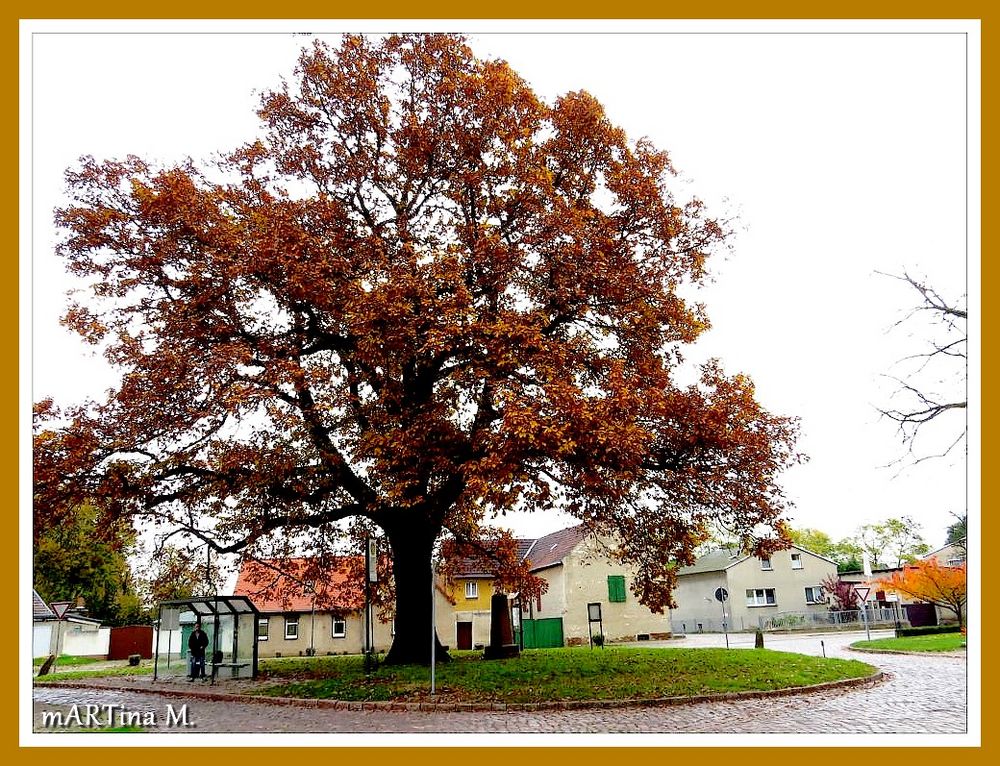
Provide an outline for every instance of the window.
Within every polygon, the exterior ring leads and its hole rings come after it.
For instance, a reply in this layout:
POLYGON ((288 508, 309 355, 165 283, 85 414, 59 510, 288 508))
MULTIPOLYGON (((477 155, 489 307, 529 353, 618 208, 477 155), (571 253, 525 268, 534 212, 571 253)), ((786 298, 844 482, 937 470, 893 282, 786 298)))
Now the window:
POLYGON ((284 638, 287 640, 294 640, 298 638, 299 617, 296 615, 285 617, 285 625, 284 638))
POLYGON ((802 569, 803 567, 801 556, 801 554, 796 553, 792 553, 791 555, 792 569, 802 569))
POLYGON ((762 589, 747 589, 746 594, 747 606, 755 607, 756 606, 771 606, 776 604, 775 593, 775 589, 771 588, 764 588, 762 589))
POLYGON ((770 571, 773 569, 771 561, 769 558, 764 558, 760 560, 761 562, 761 569, 765 571, 770 571))
POLYGON ((608 583, 608 600, 611 602, 626 602, 625 585, 625 580, 624 576, 618 575, 612 575, 607 577, 608 583))
POLYGON ((805 588, 805 599, 808 604, 816 604, 825 603, 823 588, 818 586, 805 588))
POLYGON ((334 615, 331 617, 332 629, 332 637, 337 638, 342 638, 346 637, 346 619, 340 615, 334 615))
POLYGON ((478 598, 478 582, 474 581, 469 581, 465 583, 465 599, 474 599, 478 598))
POLYGON ((964 563, 964 559, 960 558, 952 558, 947 560, 947 566, 952 567, 959 567, 964 563))
POLYGON ((269 637, 269 617, 258 618, 258 641, 267 641, 269 637))

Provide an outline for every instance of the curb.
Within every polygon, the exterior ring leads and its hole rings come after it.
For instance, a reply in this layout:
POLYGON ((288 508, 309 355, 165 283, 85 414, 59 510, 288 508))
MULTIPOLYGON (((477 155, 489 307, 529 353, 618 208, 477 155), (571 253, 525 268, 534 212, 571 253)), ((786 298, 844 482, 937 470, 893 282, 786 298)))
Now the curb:
POLYGON ((102 684, 69 681, 45 683, 42 687, 96 689, 121 692, 146 693, 169 697, 180 697, 212 701, 231 702, 355 711, 438 712, 527 712, 561 710, 604 709, 675 706, 711 702, 728 702, 805 694, 837 689, 875 685, 889 678, 881 670, 870 676, 774 690, 735 692, 693 696, 656 698, 633 700, 575 700, 555 702, 523 703, 489 703, 398 702, 394 701, 379 702, 297 698, 168 689, 143 689, 116 687, 102 684))
POLYGON ((954 659, 967 659, 967 653, 962 653, 923 651, 913 651, 890 649, 882 649, 846 646, 847 650, 865 654, 888 654, 931 657, 938 657, 954 659))

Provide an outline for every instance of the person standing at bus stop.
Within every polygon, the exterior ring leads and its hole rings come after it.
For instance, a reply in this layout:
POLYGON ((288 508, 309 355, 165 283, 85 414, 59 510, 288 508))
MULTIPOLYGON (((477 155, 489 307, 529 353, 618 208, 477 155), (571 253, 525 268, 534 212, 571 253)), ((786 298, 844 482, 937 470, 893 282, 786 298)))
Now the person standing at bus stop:
POLYGON ((195 629, 191 634, 188 641, 188 647, 190 659, 191 681, 200 678, 204 679, 207 677, 205 671, 206 651, 209 641, 207 634, 203 631, 201 622, 200 621, 195 624, 195 629))

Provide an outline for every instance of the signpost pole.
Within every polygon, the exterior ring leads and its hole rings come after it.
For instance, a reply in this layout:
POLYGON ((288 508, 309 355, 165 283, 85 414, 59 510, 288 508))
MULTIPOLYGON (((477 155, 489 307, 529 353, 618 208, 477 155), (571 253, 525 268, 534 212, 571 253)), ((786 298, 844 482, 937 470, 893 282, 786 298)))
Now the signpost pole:
POLYGON ((866 631, 866 637, 870 642, 870 631, 867 610, 867 599, 870 592, 870 587, 866 585, 855 585, 854 590, 856 597, 861 609, 866 631))
POLYGON ((434 570, 433 558, 432 557, 431 568, 431 629, 430 674, 430 692, 431 696, 435 696, 436 646, 436 621, 435 586, 434 579, 435 575, 434 570))
POLYGON ((718 587, 715 592, 715 598, 720 602, 722 609, 722 625, 725 637, 726 649, 730 648, 728 637, 728 628, 725 607, 725 603, 729 596, 728 591, 722 587, 718 587))

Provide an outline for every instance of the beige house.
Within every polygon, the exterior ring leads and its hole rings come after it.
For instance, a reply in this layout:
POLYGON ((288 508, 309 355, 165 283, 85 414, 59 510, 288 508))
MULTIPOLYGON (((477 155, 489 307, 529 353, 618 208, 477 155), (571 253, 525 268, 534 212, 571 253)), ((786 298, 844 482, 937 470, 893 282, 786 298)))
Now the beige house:
MULTIPOLYGON (((515 630, 526 648, 589 644, 591 636, 603 634, 606 641, 613 642, 668 638, 671 634, 668 614, 656 614, 640 604, 629 588, 635 570, 610 559, 603 543, 588 534, 581 524, 535 539, 519 540, 519 553, 532 572, 547 583, 548 588, 542 596, 524 603, 511 597, 515 610, 515 630), (591 623, 588 619, 589 604, 600 604, 601 622, 591 623)), ((441 642, 457 648, 474 648, 488 644, 490 627, 490 599, 493 592, 491 576, 473 562, 467 562, 460 570, 453 591, 441 586, 438 592, 436 625, 441 642)))
POLYGON ((926 554, 921 558, 926 559, 936 558, 940 564, 947 566, 959 566, 967 562, 967 539, 963 538, 955 542, 947 544, 926 554))
MULTIPOLYGON (((258 657, 277 657, 363 653, 365 646, 365 629, 363 580, 364 570, 362 557, 339 557, 321 571, 313 560, 301 558, 243 562, 238 576, 234 595, 248 596, 261 613, 258 626, 258 657)), ((374 650, 381 652, 388 651, 392 640, 392 625, 379 621, 377 614, 373 620, 374 650)))
POLYGON ((828 612, 828 599, 822 588, 823 580, 837 577, 837 564, 831 560, 800 547, 793 547, 776 553, 769 559, 762 559, 743 554, 733 549, 720 549, 707 553, 679 571, 674 596, 677 607, 671 611, 671 624, 674 633, 721 632, 725 618, 725 629, 732 631, 753 630, 774 618, 786 618, 789 624, 806 620, 798 616, 828 612), (715 594, 722 588, 728 598, 721 603, 715 594))

